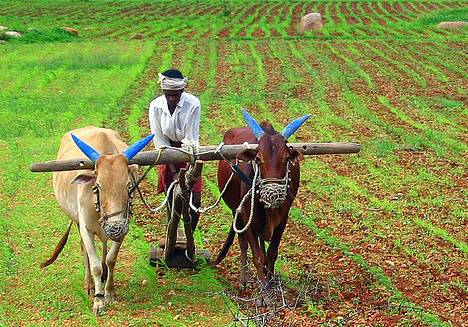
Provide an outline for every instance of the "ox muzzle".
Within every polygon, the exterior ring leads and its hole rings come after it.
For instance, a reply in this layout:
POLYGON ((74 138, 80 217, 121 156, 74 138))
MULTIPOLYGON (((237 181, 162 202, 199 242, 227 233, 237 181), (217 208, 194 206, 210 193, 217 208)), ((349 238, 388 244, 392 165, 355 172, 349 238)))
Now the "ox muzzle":
MULTIPOLYGON (((290 162, 288 159, 287 163, 285 176, 282 178, 261 178, 261 176, 255 180, 257 190, 257 194, 259 194, 259 201, 263 203, 265 208, 269 209, 273 209, 278 208, 284 203, 287 197, 288 191, 290 187, 289 183, 291 180, 289 176, 290 172, 290 162)), ((254 164, 255 169, 259 169, 258 165, 254 164)))
MULTIPOLYGON (((100 213, 100 220, 101 227, 107 236, 112 240, 120 243, 128 232, 129 228, 129 221, 132 213, 133 201, 133 192, 129 192, 129 197, 126 205, 124 209, 110 214, 107 214, 102 207, 100 202, 99 189, 97 185, 94 185, 92 188, 94 194, 96 195, 95 206, 96 211, 100 213), (110 220, 110 218, 118 217, 123 216, 120 220, 119 218, 110 220)), ((133 189, 133 187, 129 187, 129 189, 133 189)))

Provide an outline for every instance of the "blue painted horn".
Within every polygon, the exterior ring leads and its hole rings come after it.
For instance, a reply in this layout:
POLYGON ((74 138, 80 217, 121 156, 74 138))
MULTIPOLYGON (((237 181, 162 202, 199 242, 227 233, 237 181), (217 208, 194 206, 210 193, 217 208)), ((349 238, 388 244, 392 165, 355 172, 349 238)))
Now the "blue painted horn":
POLYGON ((154 135, 155 134, 151 134, 133 144, 126 150, 122 153, 129 161, 139 152, 153 139, 154 135))
POLYGON ((258 141, 265 133, 262 128, 254 118, 244 109, 242 109, 242 114, 248 126, 251 130, 257 139, 258 141))
POLYGON ((287 139, 297 131, 302 125, 306 120, 312 116, 311 114, 308 114, 304 116, 296 119, 288 124, 283 130, 281 133, 285 139, 287 139))
POLYGON ((72 133, 71 132, 71 136, 73 140, 78 147, 91 161, 96 162, 99 158, 101 155, 100 153, 72 133))

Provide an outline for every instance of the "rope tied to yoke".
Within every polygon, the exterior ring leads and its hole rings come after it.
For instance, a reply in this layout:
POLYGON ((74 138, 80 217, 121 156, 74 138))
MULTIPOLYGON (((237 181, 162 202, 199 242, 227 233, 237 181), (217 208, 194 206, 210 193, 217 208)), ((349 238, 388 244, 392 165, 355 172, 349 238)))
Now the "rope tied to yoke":
MULTIPOLYGON (((273 209, 279 207, 286 199, 291 179, 289 178, 290 170, 290 164, 295 164, 288 160, 287 162, 285 176, 282 178, 261 178, 260 170, 257 163, 253 162, 252 165, 254 172, 253 180, 246 176, 238 166, 240 160, 236 159, 235 164, 224 156, 221 151, 225 142, 221 142, 215 150, 208 150, 204 152, 197 152, 198 148, 193 146, 189 146, 189 150, 183 148, 179 148, 168 146, 164 146, 159 149, 157 158, 153 164, 148 168, 135 186, 143 202, 150 211, 154 213, 164 208, 175 186, 178 182, 177 180, 173 181, 167 190, 166 195, 162 203, 157 208, 152 208, 146 203, 138 186, 139 182, 145 177, 149 170, 157 164, 160 158, 162 150, 168 148, 190 155, 192 165, 200 154, 210 153, 219 154, 231 167, 231 174, 215 202, 211 205, 206 207, 196 207, 193 203, 193 192, 190 193, 189 202, 190 209, 198 213, 205 213, 217 206, 227 189, 235 173, 250 187, 249 191, 245 194, 236 210, 232 226, 235 232, 239 234, 245 232, 251 225, 254 213, 255 195, 259 193, 259 201, 264 203, 264 207, 273 209), (245 226, 239 230, 237 227, 237 221, 240 214, 245 203, 250 197, 250 209, 249 218, 245 226)), ((247 149, 249 143, 244 143, 247 149)))
POLYGON ((206 153, 212 152, 215 154, 219 154, 230 166, 232 171, 230 176, 227 181, 223 189, 215 202, 211 205, 204 208, 200 207, 199 208, 195 207, 192 200, 193 200, 193 193, 191 193, 189 202, 190 208, 194 211, 198 213, 204 213, 209 211, 216 207, 219 203, 222 197, 226 191, 234 175, 234 173, 237 173, 237 170, 232 167, 236 167, 239 171, 238 166, 239 161, 240 160, 236 159, 236 163, 234 164, 222 154, 221 150, 224 145, 224 142, 220 142, 220 143, 214 151, 207 151, 206 153))

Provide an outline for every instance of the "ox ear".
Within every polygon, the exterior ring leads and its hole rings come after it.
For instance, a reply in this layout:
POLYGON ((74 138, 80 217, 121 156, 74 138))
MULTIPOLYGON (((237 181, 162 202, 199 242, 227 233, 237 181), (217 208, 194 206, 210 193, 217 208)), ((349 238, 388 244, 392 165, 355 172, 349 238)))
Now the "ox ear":
POLYGON ((257 121, 244 109, 242 109, 242 114, 248 126, 258 140, 262 137, 265 133, 263 129, 257 121))
POLYGON ((247 162, 254 160, 257 154, 257 150, 252 149, 248 149, 239 153, 236 157, 237 159, 242 161, 247 162))
POLYGON ((139 152, 153 139, 154 135, 155 134, 151 134, 146 137, 140 140, 133 144, 126 150, 122 153, 128 160, 129 161, 139 152))
POLYGON ((94 182, 96 178, 93 172, 87 172, 76 175, 70 182, 70 184, 85 184, 89 183, 94 182))
POLYGON ((296 150, 291 147, 288 150, 289 158, 292 162, 296 163, 302 161, 304 157, 304 155, 300 152, 296 150))
POLYGON ((308 114, 306 115, 296 119, 288 124, 283 130, 281 133, 285 139, 287 139, 297 131, 302 125, 306 120, 312 116, 311 114, 308 114))

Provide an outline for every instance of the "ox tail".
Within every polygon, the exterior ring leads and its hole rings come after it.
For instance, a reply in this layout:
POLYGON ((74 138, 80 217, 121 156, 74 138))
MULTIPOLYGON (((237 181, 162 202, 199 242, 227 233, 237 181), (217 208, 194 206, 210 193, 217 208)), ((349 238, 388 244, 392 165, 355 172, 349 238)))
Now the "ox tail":
POLYGON ((66 231, 60 240, 55 249, 52 255, 49 259, 45 261, 40 264, 41 268, 47 267, 48 266, 52 264, 57 258, 63 249, 67 241, 72 224, 73 226, 73 221, 70 221, 70 223, 66 231))
POLYGON ((228 251, 232 244, 234 240, 235 233, 232 224, 228 235, 228 236, 225 242, 224 243, 222 248, 213 264, 213 265, 217 265, 224 259, 228 252, 228 251))

